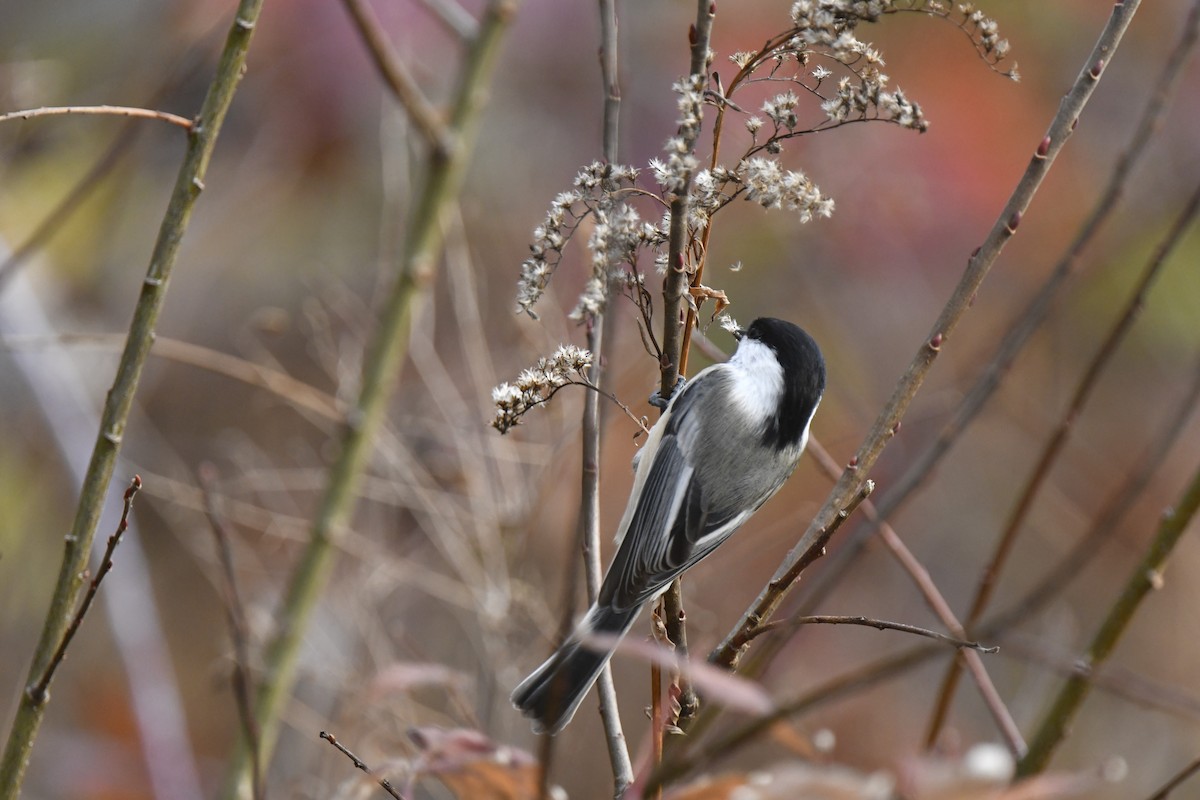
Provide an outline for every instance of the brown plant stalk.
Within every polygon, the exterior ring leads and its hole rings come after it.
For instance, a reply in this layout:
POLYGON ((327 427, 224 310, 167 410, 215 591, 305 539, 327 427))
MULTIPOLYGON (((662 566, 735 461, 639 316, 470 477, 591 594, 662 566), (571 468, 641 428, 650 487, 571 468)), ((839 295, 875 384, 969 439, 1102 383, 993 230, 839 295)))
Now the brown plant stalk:
MULTIPOLYGON (((1034 332, 1039 328, 1054 307, 1054 300, 1067 284, 1067 280, 1082 268, 1081 256, 1116 209, 1134 168, 1148 151, 1148 146, 1162 126, 1180 78, 1200 35, 1200 1, 1191 7, 1180 37, 1166 60, 1128 144, 1119 156, 1095 205, 1041 287, 1010 326, 997 349, 933 443, 912 461, 875 504, 879 517, 884 520, 896 513, 926 482, 942 459, 956 444, 990 399, 1034 332)), ((808 584, 803 607, 813 609, 843 577, 855 561, 874 525, 853 531, 817 577, 808 584)))
POLYGON ((800 575, 795 566, 814 557, 810 553, 839 510, 844 507, 865 482, 942 349, 948 341, 1005 245, 1017 231, 1020 221, 1057 156, 1068 139, 1139 6, 1140 0, 1117 3, 1082 69, 1051 122, 1046 136, 1036 147, 1025 172, 980 248, 971 256, 962 277, 857 452, 806 531, 785 558, 772 579, 737 624, 710 656, 711 661, 734 668, 743 652, 745 634, 771 618, 800 575))
MULTIPOLYGON (((139 293, 125 346, 101 416, 101 426, 94 445, 51 602, 30 669, 29 687, 35 687, 69 623, 70 613, 80 589, 104 499, 122 443, 126 425, 182 240, 196 203, 204 187, 204 179, 222 124, 244 70, 249 46, 263 0, 241 0, 197 120, 188 123, 188 144, 139 293)), ((44 714, 48 693, 32 694, 27 690, 19 703, 0 766, 0 800, 12 800, 19 792, 32 747, 44 714)))
MULTIPOLYGON (((358 396, 341 432, 339 454, 330 468, 328 484, 318 507, 307 544, 290 579, 277 618, 277 625, 264 656, 264 672, 258 691, 255 713, 260 725, 260 744, 264 763, 269 763, 279 728, 282 709, 294 683, 301 641, 319 598, 331 575, 336 542, 341 538, 354 509, 357 489, 408 347, 415 305, 432 283, 444 241, 443 215, 460 190, 483 103, 486 83, 490 79, 503 35, 516 11, 516 0, 490 0, 484 9, 476 39, 471 43, 459 74, 447 121, 456 144, 446 152, 431 142, 425 173, 411 210, 404 247, 392 287, 381 306, 377 329, 368 347, 358 396)), ((222 797, 232 798, 244 796, 249 774, 249 754, 246 742, 240 738, 229 768, 222 797)))
MULTIPOLYGON (((1000 575, 1014 546, 1026 518, 1058 457, 1065 447, 1074 422, 1082 412, 1101 376, 1132 327, 1145 303, 1146 296, 1174 249, 1200 212, 1200 187, 1198 187, 1150 259, 1119 316, 1095 354, 1077 385, 1072 397, 1024 484, 977 587, 965 624, 970 631, 981 618, 989 603, 1000 575)), ((960 675, 958 662, 953 662, 943 679, 926 739, 927 746, 933 745, 948 712, 960 675)))
POLYGON ((1030 741, 1029 753, 1017 764, 1017 778, 1037 774, 1044 770, 1057 748, 1065 738, 1073 721, 1091 689, 1091 673, 1106 661, 1131 623, 1141 603, 1150 592, 1161 587, 1166 563, 1177 543, 1200 507, 1200 469, 1197 470, 1175 507, 1164 512, 1157 531, 1142 558, 1132 571, 1120 595, 1109 611, 1093 639, 1085 655, 1077 664, 1076 672, 1061 689, 1030 741))

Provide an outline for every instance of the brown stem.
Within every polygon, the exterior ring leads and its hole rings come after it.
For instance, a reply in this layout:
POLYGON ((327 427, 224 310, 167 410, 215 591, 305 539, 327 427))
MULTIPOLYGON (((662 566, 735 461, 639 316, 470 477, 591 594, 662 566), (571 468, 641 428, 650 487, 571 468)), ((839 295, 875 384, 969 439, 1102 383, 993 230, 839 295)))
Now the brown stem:
MULTIPOLYGON (((1011 365, 1054 306, 1054 300, 1068 280, 1080 267, 1079 258, 1115 209, 1124 191, 1133 168, 1148 150, 1147 146, 1161 126, 1183 69, 1200 33, 1200 5, 1199 1, 1192 8, 1184 25, 1181 37, 1169 56, 1131 139, 1118 159, 1096 204, 1038 292, 1008 329, 1000 345, 933 444, 911 463, 876 504, 881 518, 885 519, 896 513, 925 483, 943 457, 953 448, 999 386, 1011 365)), ((871 531, 863 528, 851 534, 816 579, 809 584, 804 607, 815 607, 841 579, 855 562, 871 531)))
POLYGON ((43 107, 0 114, 0 123, 12 120, 27 120, 46 116, 81 115, 115 116, 163 121, 191 132, 195 121, 171 113, 152 109, 107 105, 92 106, 43 107))
POLYGON ((319 734, 320 738, 327 741, 350 760, 356 768, 375 779, 380 786, 392 797, 398 800, 405 800, 404 796, 385 778, 378 778, 368 765, 360 759, 351 751, 339 742, 334 735, 322 730, 319 734))
MULTIPOLYGON (((1146 296, 1169 256, 1200 212, 1200 186, 1194 193, 1150 259, 1123 310, 1089 364, 1056 428, 1047 442, 1012 511, 976 590, 966 622, 967 630, 975 626, 985 611, 1026 517, 1065 445, 1075 420, 1082 412, 1100 376, 1110 362, 1118 347, 1132 327, 1144 304, 1146 296)), ((959 677, 959 665, 954 661, 943 679, 926 739, 927 746, 933 745, 948 713, 959 677)))
POLYGON ((1142 558, 1130 574, 1119 597, 1110 609, 1074 674, 1062 688, 1031 739, 1029 753, 1017 764, 1017 778, 1025 777, 1042 772, 1068 732, 1070 726, 1090 691, 1092 672, 1105 662, 1128 627, 1146 594, 1161 586, 1163 569, 1174 548, 1200 507, 1200 468, 1198 468, 1176 505, 1164 513, 1155 535, 1142 558))
POLYGON ((801 538, 784 559, 773 578, 710 658, 718 664, 731 665, 738 660, 745 632, 770 619, 795 582, 796 565, 808 559, 837 515, 861 488, 886 445, 898 429, 901 419, 924 381, 940 351, 962 319, 996 259, 1016 231, 1020 221, 1086 105, 1139 6, 1141 0, 1129 0, 1116 4, 1088 59, 1052 121, 1045 139, 1036 147, 1025 172, 982 245, 971 258, 957 286, 864 440, 854 459, 855 468, 843 470, 841 478, 801 538))

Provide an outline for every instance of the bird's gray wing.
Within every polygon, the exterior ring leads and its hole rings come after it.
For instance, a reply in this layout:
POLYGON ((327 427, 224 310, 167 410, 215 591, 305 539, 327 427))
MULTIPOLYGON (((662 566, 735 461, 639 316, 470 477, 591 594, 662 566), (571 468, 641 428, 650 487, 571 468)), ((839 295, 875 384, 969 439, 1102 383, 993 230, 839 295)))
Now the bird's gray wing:
POLYGON ((634 608, 655 596, 680 573, 706 556, 750 516, 753 510, 712 508, 690 460, 686 442, 692 438, 687 430, 689 406, 700 400, 707 387, 689 384, 671 409, 672 416, 655 452, 643 488, 600 591, 599 602, 620 610, 634 608))

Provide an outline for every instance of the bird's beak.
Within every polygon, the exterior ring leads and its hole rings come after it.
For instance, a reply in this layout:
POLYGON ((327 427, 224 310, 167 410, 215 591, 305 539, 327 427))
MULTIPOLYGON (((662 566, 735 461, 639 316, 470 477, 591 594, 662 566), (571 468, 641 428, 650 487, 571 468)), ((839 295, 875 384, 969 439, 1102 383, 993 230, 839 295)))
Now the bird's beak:
POLYGON ((746 332, 744 328, 739 327, 735 330, 731 331, 732 335, 736 341, 740 342, 744 337, 746 332))

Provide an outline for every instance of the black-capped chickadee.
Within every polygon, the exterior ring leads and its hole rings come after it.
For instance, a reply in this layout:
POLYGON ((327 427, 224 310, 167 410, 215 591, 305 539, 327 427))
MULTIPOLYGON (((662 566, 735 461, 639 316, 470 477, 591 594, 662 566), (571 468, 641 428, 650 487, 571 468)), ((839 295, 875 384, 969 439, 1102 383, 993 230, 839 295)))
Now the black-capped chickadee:
POLYGON ((644 604, 665 592, 674 578, 715 550, 779 489, 794 470, 807 442, 809 426, 825 387, 825 363, 816 342, 800 327, 782 320, 760 317, 738 335, 739 346, 728 362, 707 367, 675 392, 635 460, 635 482, 617 534, 618 549, 600 587, 597 601, 558 650, 516 688, 511 698, 515 707, 534 720, 535 731, 559 732, 569 721, 612 654, 612 647, 592 650, 584 640, 596 634, 615 642, 628 631, 644 604))

